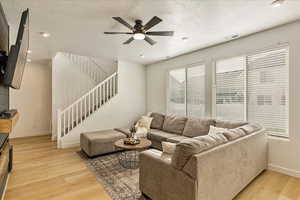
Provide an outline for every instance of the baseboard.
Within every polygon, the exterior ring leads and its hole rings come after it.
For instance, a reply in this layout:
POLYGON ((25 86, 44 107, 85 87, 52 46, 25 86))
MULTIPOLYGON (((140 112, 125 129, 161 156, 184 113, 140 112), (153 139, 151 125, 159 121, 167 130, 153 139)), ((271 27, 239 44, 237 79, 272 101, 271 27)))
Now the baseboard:
POLYGON ((71 141, 67 142, 61 141, 61 148, 66 148, 75 147, 79 147, 80 145, 81 144, 77 141, 71 141))
POLYGON ((285 174, 291 176, 298 178, 300 178, 300 171, 295 170, 287 168, 286 168, 279 166, 271 164, 268 165, 268 169, 270 169, 270 170, 285 174))
POLYGON ((40 131, 25 131, 30 133, 31 134, 24 135, 20 135, 13 132, 10 135, 10 137, 11 139, 16 138, 22 138, 29 137, 40 136, 51 135, 51 131, 47 130, 44 130, 40 131))

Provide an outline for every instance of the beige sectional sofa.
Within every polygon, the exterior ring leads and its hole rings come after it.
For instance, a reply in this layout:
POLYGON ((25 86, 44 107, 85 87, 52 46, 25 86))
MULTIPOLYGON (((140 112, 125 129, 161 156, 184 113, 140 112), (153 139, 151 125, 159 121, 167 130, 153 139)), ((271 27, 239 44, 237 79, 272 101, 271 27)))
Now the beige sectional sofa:
POLYGON ((152 149, 145 151, 140 154, 140 188, 143 194, 154 200, 228 200, 232 199, 248 184, 267 167, 267 139, 263 129, 257 125, 240 122, 234 122, 209 119, 188 119, 183 117, 167 116, 156 113, 152 113, 153 121, 152 128, 148 134, 148 138, 152 141, 153 145, 156 149, 152 149), (162 153, 161 141, 168 141, 177 143, 175 151, 172 155, 162 153), (211 126, 226 128, 229 131, 224 131, 214 135, 207 135, 211 126))
MULTIPOLYGON (((242 122, 226 121, 211 119, 193 119, 184 117, 172 116, 168 116, 158 113, 151 113, 150 117, 153 118, 147 138, 151 140, 153 149, 147 150, 140 154, 140 189, 143 194, 154 200, 231 200, 248 184, 260 173, 267 167, 267 138, 262 128, 257 125, 242 122), (176 143, 175 152, 170 155, 162 152, 162 141, 176 143), (209 134, 210 126, 227 129, 215 134, 209 134)), ((114 142, 119 139, 125 137, 129 134, 129 129, 117 129, 90 133, 85 133, 81 135, 81 148, 90 156, 94 156, 115 151, 114 142)))

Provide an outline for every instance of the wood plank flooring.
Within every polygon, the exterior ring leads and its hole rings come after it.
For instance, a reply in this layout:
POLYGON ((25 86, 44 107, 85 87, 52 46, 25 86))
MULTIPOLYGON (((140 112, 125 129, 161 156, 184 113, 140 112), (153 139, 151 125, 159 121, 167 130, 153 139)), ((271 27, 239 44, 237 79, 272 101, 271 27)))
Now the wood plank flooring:
MULTIPOLYGON (((50 136, 42 136, 38 137, 30 137, 10 140, 14 147, 14 169, 10 176, 4 200, 95 200, 111 200, 103 188, 97 181, 94 175, 86 168, 85 164, 77 154, 78 148, 60 149, 56 149, 56 143, 51 141, 50 136)), ((249 186, 236 197, 235 200, 300 200, 300 179, 291 177, 271 171, 266 171, 252 182, 249 186)))

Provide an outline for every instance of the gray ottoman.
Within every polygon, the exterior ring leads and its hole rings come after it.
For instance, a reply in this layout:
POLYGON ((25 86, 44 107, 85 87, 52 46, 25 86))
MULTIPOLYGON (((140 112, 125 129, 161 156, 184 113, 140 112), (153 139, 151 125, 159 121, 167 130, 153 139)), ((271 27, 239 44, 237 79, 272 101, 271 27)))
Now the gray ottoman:
POLYGON ((112 152, 117 151, 114 144, 117 140, 121 139, 126 138, 126 135, 118 131, 114 130, 102 130, 104 131, 99 131, 83 133, 80 136, 80 144, 81 148, 87 155, 91 157, 103 154, 112 152))

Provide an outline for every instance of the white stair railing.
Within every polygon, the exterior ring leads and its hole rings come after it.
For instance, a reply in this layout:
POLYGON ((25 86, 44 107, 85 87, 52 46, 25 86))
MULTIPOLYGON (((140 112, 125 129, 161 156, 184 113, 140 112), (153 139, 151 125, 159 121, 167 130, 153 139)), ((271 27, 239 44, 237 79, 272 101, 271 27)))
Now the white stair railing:
POLYGON ((104 68, 97 63, 94 59, 86 56, 82 56, 70 54, 68 53, 64 53, 69 59, 69 61, 79 68, 80 71, 86 74, 98 83, 105 79, 109 74, 108 73, 104 68))
POLYGON ((59 148, 61 146, 60 139, 71 132, 70 131, 82 123, 92 114, 100 108, 118 93, 118 73, 116 72, 107 78, 77 100, 73 103, 63 110, 58 110, 57 115, 57 143, 59 148))

